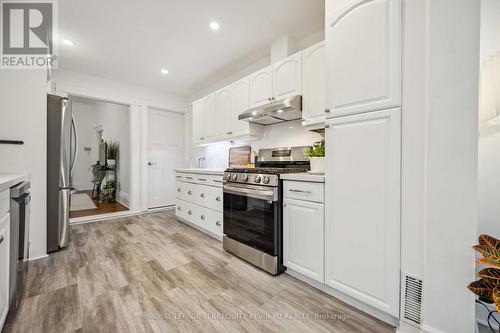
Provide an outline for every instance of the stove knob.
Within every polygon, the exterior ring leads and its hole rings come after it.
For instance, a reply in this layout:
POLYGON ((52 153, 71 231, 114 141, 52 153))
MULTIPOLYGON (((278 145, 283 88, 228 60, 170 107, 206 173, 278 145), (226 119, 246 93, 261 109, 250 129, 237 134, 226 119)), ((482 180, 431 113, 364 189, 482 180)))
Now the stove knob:
POLYGON ((261 180, 261 176, 257 175, 254 176, 254 181, 255 183, 259 183, 261 180))
POLYGON ((264 176, 263 178, 263 182, 264 184, 268 184, 270 181, 270 177, 268 176, 264 176))
POLYGON ((232 174, 231 179, 234 181, 238 180, 237 179, 237 174, 232 174))
POLYGON ((241 180, 245 182, 248 180, 248 175, 247 174, 244 174, 241 176, 241 180))
POLYGON ((230 180, 231 178, 231 174, 230 173, 226 173, 225 176, 226 180, 230 180))

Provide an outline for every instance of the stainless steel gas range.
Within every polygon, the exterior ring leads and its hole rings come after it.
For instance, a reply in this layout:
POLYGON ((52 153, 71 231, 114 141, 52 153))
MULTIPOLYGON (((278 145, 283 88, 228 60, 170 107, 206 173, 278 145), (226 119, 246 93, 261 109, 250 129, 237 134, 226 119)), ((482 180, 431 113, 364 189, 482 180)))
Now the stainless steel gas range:
POLYGON ((225 171, 223 188, 224 196, 224 225, 223 248, 227 251, 274 275, 279 274, 285 270, 283 264, 282 223, 282 183, 280 179, 280 174, 306 172, 309 168, 309 160, 303 155, 308 146, 288 148, 261 149, 256 159, 256 168, 230 168, 225 171))

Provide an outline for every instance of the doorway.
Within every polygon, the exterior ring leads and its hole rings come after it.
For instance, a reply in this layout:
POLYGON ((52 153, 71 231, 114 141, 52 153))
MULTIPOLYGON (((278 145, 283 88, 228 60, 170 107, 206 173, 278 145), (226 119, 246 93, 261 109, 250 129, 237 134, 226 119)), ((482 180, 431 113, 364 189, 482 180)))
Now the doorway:
POLYGON ((130 117, 129 106, 74 96, 69 96, 72 102, 72 109, 77 129, 77 157, 72 175, 72 191, 70 207, 70 218, 80 218, 97 215, 128 211, 130 186, 130 117))
POLYGON ((148 184, 148 208, 157 208, 175 205, 175 169, 184 166, 185 152, 184 145, 185 137, 184 124, 185 120, 183 114, 157 109, 151 108, 148 111, 148 150, 147 154, 148 158, 147 164, 148 184))

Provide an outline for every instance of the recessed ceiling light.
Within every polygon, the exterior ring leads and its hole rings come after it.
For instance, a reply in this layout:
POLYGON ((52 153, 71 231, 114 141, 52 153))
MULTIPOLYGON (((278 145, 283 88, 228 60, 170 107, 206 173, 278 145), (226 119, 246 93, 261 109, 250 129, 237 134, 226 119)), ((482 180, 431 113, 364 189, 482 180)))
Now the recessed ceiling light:
POLYGON ((62 42, 67 45, 69 46, 73 46, 75 45, 73 41, 67 39, 63 39, 62 42))
POLYGON ((211 29, 216 31, 219 30, 220 26, 221 25, 217 22, 213 21, 214 22, 211 22, 209 26, 210 26, 211 29))
POLYGON ((163 68, 161 69, 161 73, 165 75, 169 73, 169 71, 167 69, 163 68))

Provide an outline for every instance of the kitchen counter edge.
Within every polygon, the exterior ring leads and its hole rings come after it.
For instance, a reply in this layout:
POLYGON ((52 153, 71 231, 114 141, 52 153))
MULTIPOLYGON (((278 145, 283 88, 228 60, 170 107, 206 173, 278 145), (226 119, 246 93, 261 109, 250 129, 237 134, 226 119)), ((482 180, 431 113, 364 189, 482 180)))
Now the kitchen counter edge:
POLYGON ((298 181, 311 182, 324 183, 325 181, 325 175, 321 175, 306 173, 289 173, 287 174, 280 174, 280 178, 283 180, 298 181))
POLYGON ((4 173, 0 173, 0 192, 4 192, 2 191, 7 190, 11 187, 23 181, 29 180, 29 176, 25 174, 18 174, 4 173))
POLYGON ((176 172, 184 173, 201 174, 217 175, 221 175, 221 177, 224 173, 224 170, 220 169, 212 169, 194 168, 176 168, 175 171, 176 172))

